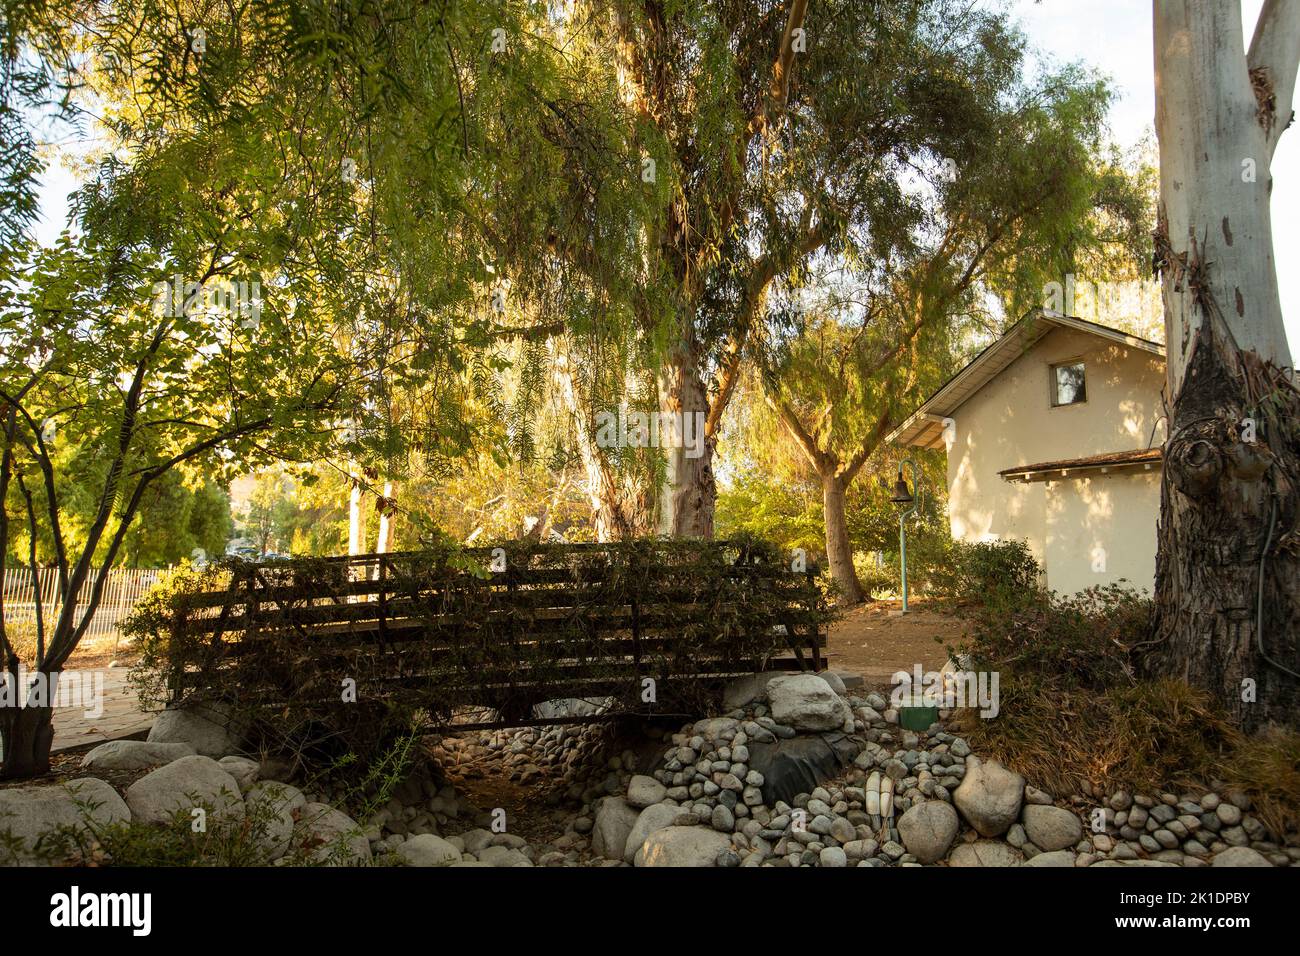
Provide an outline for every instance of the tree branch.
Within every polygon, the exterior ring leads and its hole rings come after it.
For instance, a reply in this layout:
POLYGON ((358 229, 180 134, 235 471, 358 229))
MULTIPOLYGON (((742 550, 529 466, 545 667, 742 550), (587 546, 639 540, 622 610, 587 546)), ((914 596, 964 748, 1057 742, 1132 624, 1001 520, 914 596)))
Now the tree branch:
MULTIPOLYGON (((1293 118, 1292 105, 1300 60, 1300 0, 1266 0, 1260 13, 1247 58, 1247 63, 1253 87, 1259 74, 1267 81, 1272 100, 1271 109, 1261 103, 1261 121, 1264 125, 1267 144, 1271 155, 1285 129, 1290 126, 1293 118)), ((1261 94, 1256 86, 1257 97, 1261 94)))

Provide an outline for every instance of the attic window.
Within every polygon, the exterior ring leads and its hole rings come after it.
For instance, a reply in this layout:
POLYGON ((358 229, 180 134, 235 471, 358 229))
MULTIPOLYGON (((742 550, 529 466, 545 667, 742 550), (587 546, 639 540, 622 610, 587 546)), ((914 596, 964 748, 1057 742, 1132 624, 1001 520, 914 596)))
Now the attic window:
POLYGON ((1082 361, 1051 366, 1052 380, 1052 402, 1054 406, 1062 406, 1085 402, 1086 397, 1085 365, 1082 361))

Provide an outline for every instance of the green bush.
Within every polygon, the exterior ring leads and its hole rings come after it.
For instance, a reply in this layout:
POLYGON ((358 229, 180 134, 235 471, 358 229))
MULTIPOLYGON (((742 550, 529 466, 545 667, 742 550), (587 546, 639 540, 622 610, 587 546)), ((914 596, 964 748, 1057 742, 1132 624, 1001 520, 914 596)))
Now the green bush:
POLYGON ((1147 636, 1152 604, 1146 596, 1116 584, 1088 589, 1068 598, 1037 589, 1003 588, 989 591, 985 601, 969 614, 970 628, 962 645, 952 650, 969 656, 974 669, 1003 670, 1039 675, 1059 685, 1100 689, 1134 683, 1134 648, 1147 636))
POLYGON ((964 602, 987 603, 1017 596, 1031 596, 1040 589, 1041 567, 1024 541, 1012 540, 984 543, 949 541, 940 556, 930 556, 928 582, 934 593, 964 602))

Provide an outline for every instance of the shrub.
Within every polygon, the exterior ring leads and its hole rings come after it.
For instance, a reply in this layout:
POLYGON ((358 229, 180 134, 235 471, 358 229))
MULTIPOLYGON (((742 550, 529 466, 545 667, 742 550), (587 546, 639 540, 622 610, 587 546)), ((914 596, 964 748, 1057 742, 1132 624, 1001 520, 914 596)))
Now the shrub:
POLYGON ((1143 595, 1119 585, 1092 588, 1065 598, 1039 589, 989 588, 982 604, 972 610, 963 643, 952 651, 969 656, 977 668, 1031 672, 1068 685, 1098 688, 1134 683, 1133 650, 1146 636, 1153 604, 1143 595))
POLYGON ((982 543, 950 541, 935 554, 927 556, 929 585, 934 592, 960 601, 980 603, 1031 594, 1039 589, 1042 569, 1025 542, 1018 540, 982 543))

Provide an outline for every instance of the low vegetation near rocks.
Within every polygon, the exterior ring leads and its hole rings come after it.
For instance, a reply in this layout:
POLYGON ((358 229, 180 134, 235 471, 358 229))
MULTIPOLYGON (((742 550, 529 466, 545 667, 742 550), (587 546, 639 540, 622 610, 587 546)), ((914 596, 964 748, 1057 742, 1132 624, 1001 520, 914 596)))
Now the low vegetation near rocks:
POLYGON ((1083 795, 1123 788, 1149 793, 1207 786, 1216 791, 1231 789, 1248 795, 1273 832, 1300 830, 1300 735, 1283 727, 1250 736, 1243 735, 1206 693, 1177 680, 1148 676, 1144 664, 1151 640, 1152 603, 1142 594, 1118 585, 1090 589, 1073 596, 1059 596, 1038 587, 1036 566, 1021 543, 1012 542, 965 547, 966 562, 952 571, 951 580, 965 583, 949 593, 960 598, 963 618, 969 622, 965 642, 949 651, 972 668, 1000 673, 1001 708, 997 720, 981 720, 972 714, 961 714, 957 724, 978 748, 1063 795, 1083 795))

